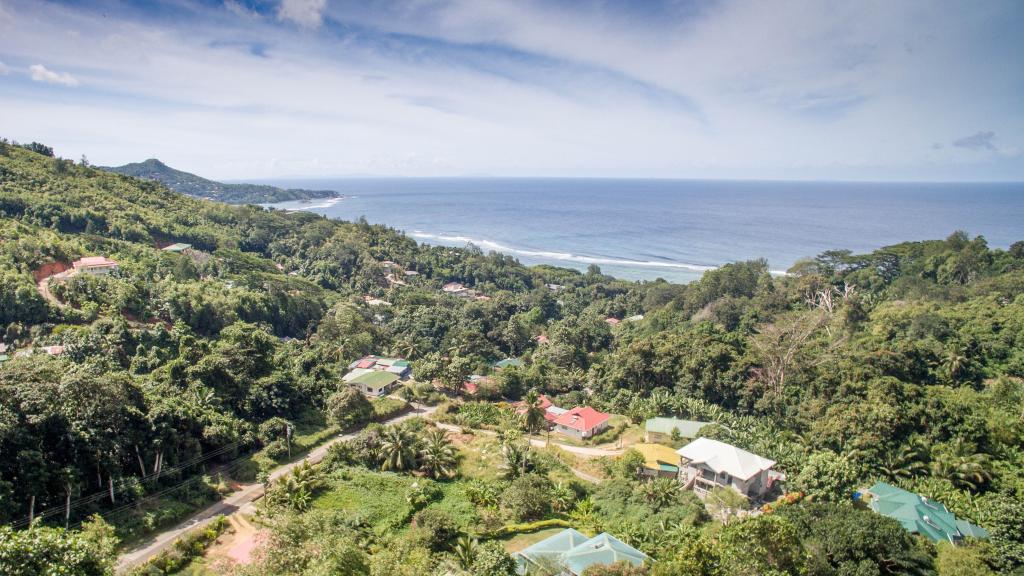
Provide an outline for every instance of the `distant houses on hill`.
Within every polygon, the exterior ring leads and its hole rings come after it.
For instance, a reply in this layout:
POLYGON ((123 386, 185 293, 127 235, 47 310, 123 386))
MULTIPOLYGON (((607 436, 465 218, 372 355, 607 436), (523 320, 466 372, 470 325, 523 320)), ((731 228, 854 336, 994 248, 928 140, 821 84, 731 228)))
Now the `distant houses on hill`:
POLYGON ((385 396, 395 389, 400 381, 411 379, 412 375, 411 365, 407 360, 400 358, 393 358, 370 355, 362 358, 348 365, 348 371, 342 378, 343 382, 369 396, 385 396))
MULTIPOLYGON (((544 410, 544 417, 547 423, 548 429, 572 438, 587 439, 599 434, 608 428, 611 415, 597 410, 588 406, 577 407, 570 409, 566 409, 556 406, 546 395, 539 395, 538 400, 538 407, 544 410)), ((528 409, 526 402, 520 401, 513 405, 517 413, 524 414, 528 409)))

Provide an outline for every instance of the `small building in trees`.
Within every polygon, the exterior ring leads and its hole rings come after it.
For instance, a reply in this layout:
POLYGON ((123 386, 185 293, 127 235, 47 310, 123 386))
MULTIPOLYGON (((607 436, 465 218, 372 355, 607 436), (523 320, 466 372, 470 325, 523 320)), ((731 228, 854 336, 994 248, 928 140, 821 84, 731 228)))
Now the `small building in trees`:
POLYGON ((117 270, 119 266, 117 262, 104 256, 87 256, 73 262, 72 266, 75 274, 85 273, 96 275, 106 275, 117 270))
POLYGON ((389 394, 396 386, 399 380, 398 375, 383 371, 370 371, 361 374, 349 381, 348 384, 367 395, 372 396, 383 396, 389 394))
POLYGON ((676 451, 680 458, 680 467, 679 478, 684 487, 693 489, 698 495, 703 496, 717 487, 729 487, 744 495, 755 499, 761 497, 770 490, 776 477, 771 469, 775 465, 774 461, 719 441, 703 437, 697 439, 676 451))
POLYGON ((676 478, 679 473, 679 457, 672 448, 661 444, 645 443, 640 443, 630 447, 640 453, 644 458, 644 464, 639 471, 639 475, 653 478, 660 477, 676 478))
POLYGON ((409 361, 399 358, 380 357, 371 355, 362 358, 348 365, 348 371, 341 380, 367 395, 380 396, 388 394, 397 386, 398 382, 413 378, 409 361))

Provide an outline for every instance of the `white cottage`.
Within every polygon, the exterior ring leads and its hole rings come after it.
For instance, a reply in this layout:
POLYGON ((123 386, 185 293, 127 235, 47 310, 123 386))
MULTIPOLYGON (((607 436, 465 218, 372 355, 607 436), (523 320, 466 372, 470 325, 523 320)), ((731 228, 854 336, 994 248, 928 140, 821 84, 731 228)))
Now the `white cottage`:
POLYGON ((676 451, 680 458, 679 480, 687 488, 692 487, 695 492, 702 495, 717 487, 730 487, 748 497, 757 498, 765 494, 771 487, 771 479, 775 476, 771 469, 776 463, 771 460, 719 441, 707 438, 699 438, 676 451))

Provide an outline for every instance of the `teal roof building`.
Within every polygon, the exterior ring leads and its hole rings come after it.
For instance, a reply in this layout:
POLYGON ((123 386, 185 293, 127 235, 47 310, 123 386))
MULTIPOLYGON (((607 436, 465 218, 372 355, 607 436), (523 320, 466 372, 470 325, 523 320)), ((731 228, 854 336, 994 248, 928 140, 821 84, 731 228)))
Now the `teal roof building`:
POLYGON ((941 503, 885 483, 880 482, 871 487, 867 492, 872 496, 869 506, 873 511, 899 521, 907 531, 925 536, 935 542, 944 541, 958 543, 966 537, 988 538, 989 534, 982 528, 958 518, 941 503))
POLYGON ((607 533, 603 533, 588 540, 582 533, 570 528, 535 544, 513 555, 517 563, 519 575, 528 575, 541 568, 560 567, 564 576, 579 576, 588 568, 595 565, 610 565, 620 562, 625 562, 638 567, 648 560, 648 556, 607 533))
POLYGON ((668 435, 672 434, 673 430, 678 430, 680 437, 692 439, 699 437, 700 430, 711 423, 707 422, 688 420, 666 417, 655 417, 648 419, 645 423, 645 430, 647 434, 654 433, 668 435))

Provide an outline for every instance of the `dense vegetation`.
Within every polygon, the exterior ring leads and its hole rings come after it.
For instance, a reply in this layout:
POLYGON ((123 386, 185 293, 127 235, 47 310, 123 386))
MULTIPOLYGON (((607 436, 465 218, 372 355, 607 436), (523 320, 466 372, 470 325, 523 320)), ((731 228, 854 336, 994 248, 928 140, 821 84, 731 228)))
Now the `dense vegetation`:
POLYGON ((190 173, 174 169, 156 159, 149 159, 142 162, 128 164, 116 167, 101 167, 102 170, 143 179, 159 182, 171 190, 192 196, 210 199, 233 204, 260 203, 272 203, 338 196, 335 192, 324 190, 286 189, 269 185, 243 184, 228 184, 206 179, 190 173))
MULTIPOLYGON (((112 174, 53 157, 45 147, 0 147, 0 326, 3 340, 14 352, 60 343, 65 354, 18 356, 0 365, 0 522, 19 522, 46 510, 45 523, 62 526, 104 511, 113 524, 149 496, 257 450, 283 455, 291 423, 317 422, 346 427, 369 419, 374 410, 340 386, 341 367, 366 353, 385 352, 413 359, 416 378, 456 389, 468 373, 486 373, 494 360, 515 355, 526 363, 497 373, 480 396, 516 400, 536 389, 566 406, 584 402, 635 419, 667 414, 713 421, 712 435, 778 461, 790 488, 808 495, 765 515, 725 523, 670 486, 638 483, 624 464, 597 488, 575 480, 557 457, 525 447, 502 422, 495 478, 461 473, 448 457, 452 448, 420 423, 364 431, 357 440, 337 446, 324 469, 297 473, 271 498, 272 538, 251 573, 305 574, 327 559, 314 553, 330 549, 332 567, 352 574, 502 573, 504 555, 487 539, 509 525, 547 519, 612 532, 656 558, 654 574, 982 574, 1022 570, 1024 554, 1024 242, 1002 251, 959 232, 944 240, 899 244, 863 256, 837 250, 797 263, 786 277, 771 277, 763 260, 726 265, 690 285, 622 282, 600 274, 542 266, 528 268, 505 256, 466 249, 421 246, 388 227, 191 199, 154 183, 112 174), (849 505, 849 493, 881 479, 933 497, 993 534, 988 543, 939 548, 906 534, 892 521, 849 505), (413 471, 430 477, 407 499, 409 514, 381 520, 314 505, 363 483, 411 481, 413 471), (93 253, 117 259, 121 271, 109 277, 79 277, 56 288, 57 304, 40 296, 34 272, 93 253), (491 297, 487 300, 458 299, 438 290, 447 281, 459 281, 491 297), (385 260, 420 274, 391 285, 385 260), (190 242, 197 251, 178 255, 157 248, 172 242, 190 242), (612 328, 604 318, 645 317, 612 328), (393 306, 369 307, 366 295, 388 300, 393 306), (416 518, 434 502, 445 511, 416 518)), ((504 419, 503 412, 472 407, 478 421, 504 419)), ((97 551, 100 547, 72 540, 68 550, 97 551)), ((1 547, 29 544, 0 532, 1 547)))

